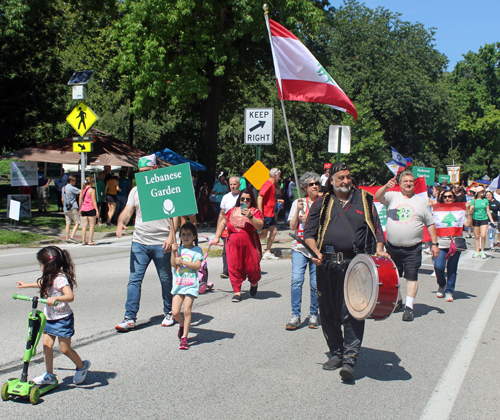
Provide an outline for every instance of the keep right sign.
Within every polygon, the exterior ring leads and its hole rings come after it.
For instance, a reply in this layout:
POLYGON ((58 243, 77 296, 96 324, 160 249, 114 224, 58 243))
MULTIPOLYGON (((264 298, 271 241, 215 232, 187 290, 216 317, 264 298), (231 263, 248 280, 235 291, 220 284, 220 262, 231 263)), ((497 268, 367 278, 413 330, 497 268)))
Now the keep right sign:
POLYGON ((273 145, 274 118, 274 108, 245 108, 245 132, 244 143, 248 145, 273 145))

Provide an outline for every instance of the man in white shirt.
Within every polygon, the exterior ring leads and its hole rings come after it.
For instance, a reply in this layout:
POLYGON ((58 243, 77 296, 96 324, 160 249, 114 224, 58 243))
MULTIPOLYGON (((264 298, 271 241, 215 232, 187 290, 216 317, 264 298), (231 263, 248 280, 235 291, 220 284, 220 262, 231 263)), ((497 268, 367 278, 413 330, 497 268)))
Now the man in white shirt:
MULTIPOLYGON (((421 266, 422 256, 422 241, 425 224, 431 236, 432 242, 431 255, 436 259, 439 255, 436 230, 433 217, 426 199, 414 193, 415 181, 413 173, 409 171, 404 171, 400 174, 399 183, 402 192, 396 191, 387 192, 397 184, 396 177, 393 178, 376 192, 375 199, 387 207, 387 221, 386 228, 387 240, 386 245, 387 251, 398 268, 399 276, 405 278, 407 283, 407 295, 405 308, 402 321, 413 321, 413 305, 418 289, 418 270, 421 266)), ((400 301, 398 307, 403 304, 400 301)))
MULTIPOLYGON (((220 207, 220 211, 217 223, 217 227, 219 225, 225 216, 225 213, 231 209, 236 205, 238 198, 240 194, 239 187, 240 189, 240 181, 238 176, 230 177, 229 182, 230 192, 224 195, 221 202, 220 207)), ((227 234, 227 229, 225 229, 221 237, 223 242, 224 242, 222 258, 223 258, 223 271, 220 276, 222 278, 229 278, 226 253, 225 241, 227 234)))

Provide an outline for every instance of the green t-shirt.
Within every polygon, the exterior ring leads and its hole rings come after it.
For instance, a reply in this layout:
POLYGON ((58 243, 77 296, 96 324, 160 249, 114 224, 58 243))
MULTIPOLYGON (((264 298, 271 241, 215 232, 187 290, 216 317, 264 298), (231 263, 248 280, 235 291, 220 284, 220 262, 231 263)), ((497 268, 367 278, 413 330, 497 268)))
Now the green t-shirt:
POLYGON ((103 180, 102 179, 98 179, 96 183, 96 201, 97 203, 104 202, 104 197, 105 185, 103 180))
POLYGON ((473 215, 473 220, 481 221, 488 220, 487 209, 489 202, 487 199, 473 199, 470 205, 475 207, 474 208, 473 215))
POLYGON ((240 186, 239 191, 241 191, 246 188, 247 188, 247 186, 246 179, 244 177, 240 177, 239 179, 240 183, 240 186))

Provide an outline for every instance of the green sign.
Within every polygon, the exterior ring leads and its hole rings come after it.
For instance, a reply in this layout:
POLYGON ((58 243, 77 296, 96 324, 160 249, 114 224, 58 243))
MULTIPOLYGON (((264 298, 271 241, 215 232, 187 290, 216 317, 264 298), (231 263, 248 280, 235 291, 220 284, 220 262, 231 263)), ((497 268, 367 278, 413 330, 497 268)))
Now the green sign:
POLYGON ((62 164, 54 163, 45 163, 45 173, 44 177, 48 179, 58 179, 62 178, 64 172, 62 166, 62 164))
POLYGON ((187 163, 160 169, 141 172, 135 174, 143 222, 194 214, 198 213, 191 175, 190 165, 187 163))
POLYGON ((451 180, 451 176, 449 175, 439 175, 438 178, 438 182, 441 183, 444 181, 442 180, 447 180, 447 183, 450 184, 451 180))
POLYGON ((435 181, 435 169, 433 168, 415 167, 414 165, 413 169, 413 173, 415 177, 416 178, 420 177, 424 177, 426 182, 427 187, 428 186, 433 186, 435 181))

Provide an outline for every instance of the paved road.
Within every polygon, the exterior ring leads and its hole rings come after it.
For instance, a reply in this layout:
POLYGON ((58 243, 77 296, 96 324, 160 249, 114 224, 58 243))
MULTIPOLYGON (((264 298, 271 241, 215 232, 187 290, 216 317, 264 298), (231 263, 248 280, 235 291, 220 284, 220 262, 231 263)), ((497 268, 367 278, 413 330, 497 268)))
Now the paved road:
MULTIPOLYGON (((216 285, 215 291, 199 297, 194 306, 190 351, 178 351, 177 328, 161 328, 162 312, 159 282, 153 266, 149 269, 144 283, 138 329, 128 333, 116 333, 113 326, 123 318, 129 259, 130 238, 110 238, 94 248, 68 245, 77 266, 78 286, 73 306, 76 322, 75 347, 82 357, 91 360, 92 366, 85 385, 77 387, 72 384, 73 367, 69 359, 59 354, 55 360, 56 373, 62 384, 58 389, 44 396, 37 407, 23 401, 0 401, 0 417, 8 419, 44 418, 82 418, 130 419, 134 418, 287 419, 492 419, 498 418, 499 363, 500 349, 499 329, 500 253, 485 260, 473 260, 469 252, 462 256, 454 303, 437 298, 430 257, 425 256, 413 323, 402 323, 400 313, 380 322, 368 320, 354 385, 343 384, 337 372, 328 372, 321 369, 327 350, 321 331, 303 327, 293 333, 284 329, 290 315, 290 260, 262 261, 264 276, 255 299, 246 294, 240 304, 230 303, 231 289, 229 282, 218 278, 221 267, 220 259, 209 259, 210 278, 216 285)), ((34 281, 40 273, 35 256, 36 248, 0 250, 0 369, 0 383, 20 373, 29 303, 11 300, 16 280, 34 281)), ((45 370, 39 354, 31 364, 30 376, 37 376, 45 370)), ((308 292, 304 292, 303 308, 307 317, 308 292)))

